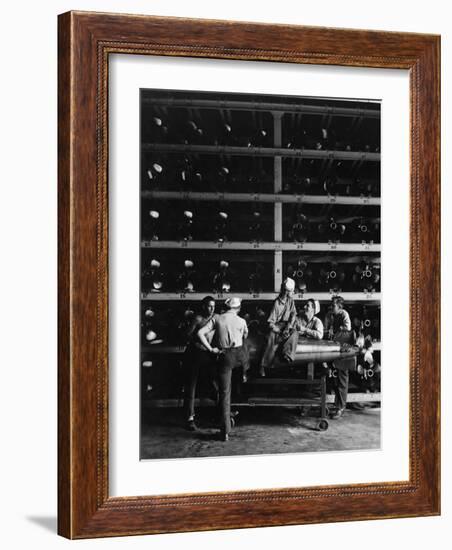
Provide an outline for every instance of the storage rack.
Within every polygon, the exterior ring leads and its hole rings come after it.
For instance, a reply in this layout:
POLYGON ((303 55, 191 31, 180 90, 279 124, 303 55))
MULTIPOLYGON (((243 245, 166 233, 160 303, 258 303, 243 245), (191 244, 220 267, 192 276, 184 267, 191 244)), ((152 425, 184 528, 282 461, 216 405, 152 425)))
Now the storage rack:
MULTIPOLYGON (((273 159, 273 193, 209 192, 159 190, 145 189, 142 184, 141 198, 156 201, 213 201, 233 203, 272 203, 274 211, 274 241, 269 242, 217 241, 147 240, 144 234, 141 243, 142 250, 155 250, 161 252, 168 250, 273 251, 273 292, 232 292, 246 301, 267 302, 274 300, 277 295, 283 279, 283 253, 288 252, 326 252, 333 256, 338 253, 352 253, 364 257, 372 253, 379 253, 381 249, 380 243, 358 242, 354 243, 312 242, 293 242, 283 241, 283 205, 347 205, 360 207, 381 206, 381 198, 373 196, 352 196, 297 194, 283 193, 283 158, 321 160, 327 169, 334 160, 353 161, 357 167, 367 162, 380 162, 380 152, 340 150, 321 150, 282 147, 284 115, 302 116, 306 115, 321 117, 327 125, 335 117, 351 117, 359 124, 364 118, 379 119, 381 111, 363 102, 360 106, 351 108, 337 102, 318 104, 298 99, 299 103, 292 99, 285 101, 252 98, 248 100, 225 98, 208 99, 190 97, 190 92, 185 96, 171 97, 165 93, 163 98, 155 94, 147 95, 143 92, 142 109, 147 106, 165 113, 175 108, 197 113, 211 110, 222 113, 229 111, 250 111, 270 113, 273 119, 273 147, 241 147, 229 145, 192 144, 180 143, 142 143, 141 153, 200 155, 263 157, 273 159)), ((201 300, 207 292, 141 292, 142 303, 179 301, 188 303, 201 300)), ((354 292, 340 292, 346 303, 361 303, 373 306, 380 304, 381 296, 379 292, 354 292)), ((294 295, 296 300, 317 299, 322 302, 328 302, 333 294, 329 292, 308 292, 294 295)), ((216 300, 225 300, 229 294, 208 291, 216 300)), ((169 405, 175 400, 155 399, 154 404, 161 406, 165 403, 169 405)), ((158 351, 150 346, 142 346, 143 354, 158 351)), ((375 394, 367 394, 362 400, 376 400, 375 394)), ((376 342, 375 350, 381 346, 376 342)), ((379 257, 374 260, 379 263, 379 257)))

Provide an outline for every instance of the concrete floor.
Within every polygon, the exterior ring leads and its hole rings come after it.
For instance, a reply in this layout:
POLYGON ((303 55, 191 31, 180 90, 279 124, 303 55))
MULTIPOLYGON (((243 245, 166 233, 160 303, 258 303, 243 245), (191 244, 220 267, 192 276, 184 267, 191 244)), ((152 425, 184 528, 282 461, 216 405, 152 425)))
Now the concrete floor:
POLYGON ((343 417, 337 420, 329 420, 329 429, 325 431, 317 431, 318 410, 309 409, 306 415, 301 415, 300 410, 280 407, 241 407, 236 427, 235 426, 228 442, 223 442, 218 439, 218 429, 212 418, 212 408, 199 408, 196 420, 199 429, 195 432, 188 431, 183 428, 181 409, 148 409, 143 415, 143 422, 141 448, 141 459, 225 456, 325 451, 358 450, 378 449, 380 445, 380 409, 367 407, 359 410, 347 409, 343 417))

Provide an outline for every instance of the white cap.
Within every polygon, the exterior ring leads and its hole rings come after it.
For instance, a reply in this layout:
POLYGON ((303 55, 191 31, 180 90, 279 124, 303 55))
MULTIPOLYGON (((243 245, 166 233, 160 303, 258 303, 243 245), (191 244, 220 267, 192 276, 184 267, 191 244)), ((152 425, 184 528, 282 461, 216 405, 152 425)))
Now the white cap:
POLYGON ((194 262, 191 260, 185 260, 184 263, 184 267, 187 268, 192 268, 194 266, 194 262))
POLYGON ((190 211, 186 210, 185 212, 184 210, 184 216, 188 218, 193 218, 193 213, 190 211))
POLYGON ((284 280, 284 286, 286 290, 293 291, 295 288, 295 282, 292 278, 288 277, 284 280))
POLYGON ((241 299, 238 297, 232 297, 225 300, 225 305, 229 308, 239 308, 241 305, 241 299))
POLYGON ((159 217, 159 212, 155 210, 153 210, 149 211, 150 218, 151 217, 155 219, 158 219, 159 217))

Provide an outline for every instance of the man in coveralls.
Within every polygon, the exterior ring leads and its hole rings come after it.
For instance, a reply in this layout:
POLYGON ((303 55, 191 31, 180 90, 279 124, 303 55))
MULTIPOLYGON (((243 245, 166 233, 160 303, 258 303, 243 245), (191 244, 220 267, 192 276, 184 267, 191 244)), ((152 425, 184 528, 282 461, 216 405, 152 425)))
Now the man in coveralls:
POLYGON ((290 363, 294 358, 294 347, 291 338, 294 331, 294 325, 296 321, 297 314, 295 302, 292 296, 295 288, 295 281, 288 277, 284 281, 281 287, 280 293, 274 302, 271 312, 267 321, 270 329, 265 348, 261 361, 259 373, 261 377, 265 376, 265 367, 271 367, 278 349, 279 348, 284 360, 290 363))

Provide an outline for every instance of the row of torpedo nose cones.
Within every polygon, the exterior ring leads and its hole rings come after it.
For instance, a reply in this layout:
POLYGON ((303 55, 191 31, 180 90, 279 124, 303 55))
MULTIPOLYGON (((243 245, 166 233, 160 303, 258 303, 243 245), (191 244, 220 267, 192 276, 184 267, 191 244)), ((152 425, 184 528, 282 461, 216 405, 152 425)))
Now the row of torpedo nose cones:
MULTIPOLYGON (((239 261, 235 261, 233 266, 225 259, 220 260, 216 267, 199 261, 199 266, 191 259, 167 264, 167 269, 163 269, 159 259, 153 258, 144 263, 142 274, 142 291, 147 292, 166 292, 176 291, 186 293, 201 291, 210 291, 220 293, 227 293, 235 291, 257 293, 271 290, 273 278, 273 267, 267 267, 261 263, 255 263, 251 271, 246 271, 239 261)), ((295 282, 295 292, 300 293, 319 290, 335 292, 350 290, 371 293, 379 290, 381 274, 380 264, 367 261, 347 264, 338 262, 314 263, 308 264, 304 259, 300 259, 296 262, 286 266, 284 275, 293 278, 295 282)))
MULTIPOLYGON (((163 218, 158 210, 152 208, 143 221, 143 238, 153 241, 172 239, 183 241, 204 240, 208 228, 210 240, 221 242, 227 241, 233 238, 238 241, 260 242, 271 236, 269 232, 270 226, 264 219, 261 210, 251 209, 245 221, 245 228, 241 223, 244 218, 240 215, 234 217, 224 210, 205 212, 206 215, 201 215, 198 223, 194 210, 185 210, 163 218)), ((300 212, 296 212, 288 224, 284 224, 283 239, 303 243, 309 240, 335 242, 347 241, 372 243, 380 240, 380 220, 361 217, 353 218, 345 223, 332 217, 328 217, 322 221, 310 221, 306 215, 300 212)))
MULTIPOLYGON (((199 121, 188 119, 172 123, 158 116, 153 116, 143 122, 143 139, 156 143, 162 143, 245 147, 275 147, 273 133, 269 127, 262 126, 258 127, 243 125, 238 126, 230 122, 223 122, 208 128, 199 121)), ((313 127, 299 127, 288 131, 283 123, 283 131, 282 148, 294 149, 325 150, 372 152, 380 153, 380 147, 378 141, 369 139, 370 134, 354 134, 349 128, 342 129, 317 125, 313 127)))
MULTIPOLYGON (((171 162, 160 160, 152 162, 146 169, 146 186, 150 190, 169 189, 174 188, 182 191, 186 191, 241 192, 273 192, 269 185, 273 180, 273 176, 262 169, 247 171, 245 167, 233 169, 221 163, 196 166, 187 156, 180 160, 171 162)), ((351 175, 342 161, 336 160, 326 175, 319 177, 316 173, 316 159, 305 160, 303 169, 283 173, 282 192, 287 193, 299 194, 361 196, 379 196, 379 177, 377 173, 361 176, 351 175)))

